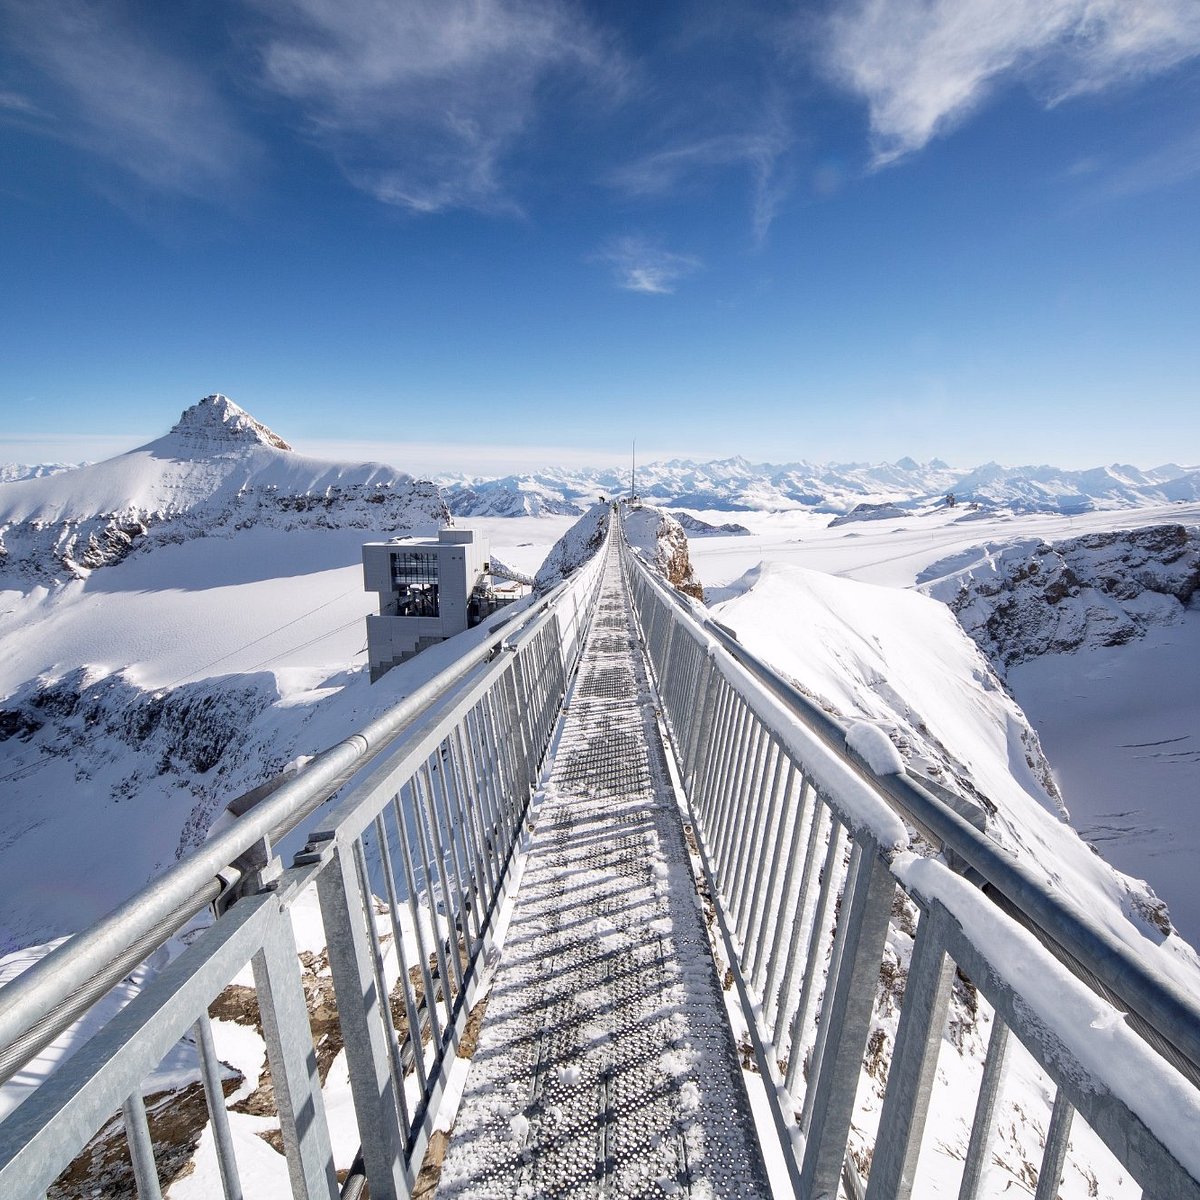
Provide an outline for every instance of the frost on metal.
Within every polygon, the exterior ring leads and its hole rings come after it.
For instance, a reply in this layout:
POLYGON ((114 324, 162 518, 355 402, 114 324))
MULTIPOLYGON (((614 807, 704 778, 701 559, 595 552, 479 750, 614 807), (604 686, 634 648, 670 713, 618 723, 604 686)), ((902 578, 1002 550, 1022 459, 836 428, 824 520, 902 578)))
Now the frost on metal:
POLYGON ((544 791, 520 894, 442 1175, 440 1197, 681 1194, 744 1197, 769 1195, 688 861, 679 814, 667 786, 662 750, 651 717, 638 700, 642 672, 612 557, 548 785, 544 791))

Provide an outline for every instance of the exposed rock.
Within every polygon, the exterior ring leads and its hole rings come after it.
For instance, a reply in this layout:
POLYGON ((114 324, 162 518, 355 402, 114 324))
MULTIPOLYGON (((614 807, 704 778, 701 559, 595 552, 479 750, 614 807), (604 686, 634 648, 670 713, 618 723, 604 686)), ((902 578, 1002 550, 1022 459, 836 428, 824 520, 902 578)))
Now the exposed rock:
POLYGON ((270 429, 224 395, 212 393, 184 411, 171 432, 178 440, 200 452, 210 452, 215 448, 233 444, 259 444, 285 451, 293 450, 289 444, 270 429))
POLYGON ((725 523, 718 525, 711 524, 684 511, 672 511, 670 515, 676 519, 680 525, 689 536, 741 536, 750 534, 750 530, 739 523, 725 523))
POLYGON ((859 503, 850 512, 832 519, 829 524, 830 528, 863 521, 900 518, 909 515, 905 510, 892 503, 859 503))
POLYGON ((1126 531, 1099 532, 1052 544, 1038 540, 977 548, 933 565, 918 579, 923 591, 947 602, 966 631, 1000 670, 1045 654, 1068 652, 1084 646, 1117 646, 1143 636, 1148 627, 1177 621, 1200 587, 1200 530, 1172 524, 1126 531))
POLYGON ((678 590, 703 603, 703 589, 693 573, 688 552, 687 535, 673 515, 661 509, 644 505, 623 510, 623 528, 630 545, 660 574, 678 590))

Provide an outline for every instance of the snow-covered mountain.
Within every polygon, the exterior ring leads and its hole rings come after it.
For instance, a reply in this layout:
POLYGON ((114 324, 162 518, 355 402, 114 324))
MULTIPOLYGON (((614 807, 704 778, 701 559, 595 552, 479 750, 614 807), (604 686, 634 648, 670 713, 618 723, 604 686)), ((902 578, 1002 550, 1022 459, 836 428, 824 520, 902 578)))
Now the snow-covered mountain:
POLYGON ((304 528, 423 529, 443 524, 449 515, 436 487, 380 463, 331 463, 297 454, 289 444, 223 395, 209 395, 187 410, 167 435, 118 457, 70 471, 0 486, 0 576, 12 580, 63 581, 118 562, 129 554, 198 537, 226 536, 257 526, 291 530, 304 528))
POLYGON ((58 474, 87 464, 42 463, 34 464, 0 463, 0 483, 16 482, 58 474))
MULTIPOLYGON (((636 487, 642 498, 660 507, 738 512, 804 509, 839 515, 864 505, 891 505, 906 512, 943 504, 951 493, 958 505, 1016 512, 1075 512, 1132 507, 1200 499, 1200 470, 1168 464, 1146 472, 1125 464, 1075 471, 1046 466, 1003 467, 993 462, 973 469, 954 469, 938 458, 922 464, 908 458, 881 464, 754 464, 738 456, 702 463, 682 459, 637 466, 636 487)), ((466 516, 556 513, 581 513, 600 496, 628 495, 630 475, 625 469, 549 470, 494 479, 450 475, 439 480, 453 513, 466 516)))
POLYGON ((288 762, 346 737, 372 712, 393 701, 403 679, 369 690, 362 670, 363 617, 374 605, 362 586, 360 543, 373 537, 433 532, 448 516, 436 487, 381 464, 327 462, 295 454, 284 440, 223 396, 210 396, 188 409, 165 437, 114 459, 47 477, 0 485, 0 749, 5 818, 0 850, 6 900, 0 907, 0 951, 20 946, 85 925, 201 838, 223 802, 276 773, 288 762))

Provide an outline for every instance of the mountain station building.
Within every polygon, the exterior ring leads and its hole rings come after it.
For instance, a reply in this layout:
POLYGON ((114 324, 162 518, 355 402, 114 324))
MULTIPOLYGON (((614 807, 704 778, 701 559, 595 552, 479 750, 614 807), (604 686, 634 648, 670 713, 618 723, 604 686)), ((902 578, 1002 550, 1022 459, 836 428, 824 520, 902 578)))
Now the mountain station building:
POLYGON ((422 650, 480 623, 498 608, 519 598, 520 588, 493 585, 490 575, 489 542, 485 536, 469 528, 441 528, 436 539, 407 537, 363 544, 364 589, 379 593, 379 615, 367 616, 368 653, 371 682, 375 682, 392 667, 422 650))

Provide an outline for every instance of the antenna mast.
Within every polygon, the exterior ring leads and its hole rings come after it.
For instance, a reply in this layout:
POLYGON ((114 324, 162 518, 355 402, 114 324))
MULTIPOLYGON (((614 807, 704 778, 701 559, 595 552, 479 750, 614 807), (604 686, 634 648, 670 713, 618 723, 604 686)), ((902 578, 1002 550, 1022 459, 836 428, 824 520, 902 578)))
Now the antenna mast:
POLYGON ((636 472, 636 440, 634 438, 631 459, 631 493, 630 491, 631 502, 636 496, 636 486, 635 482, 636 472))

